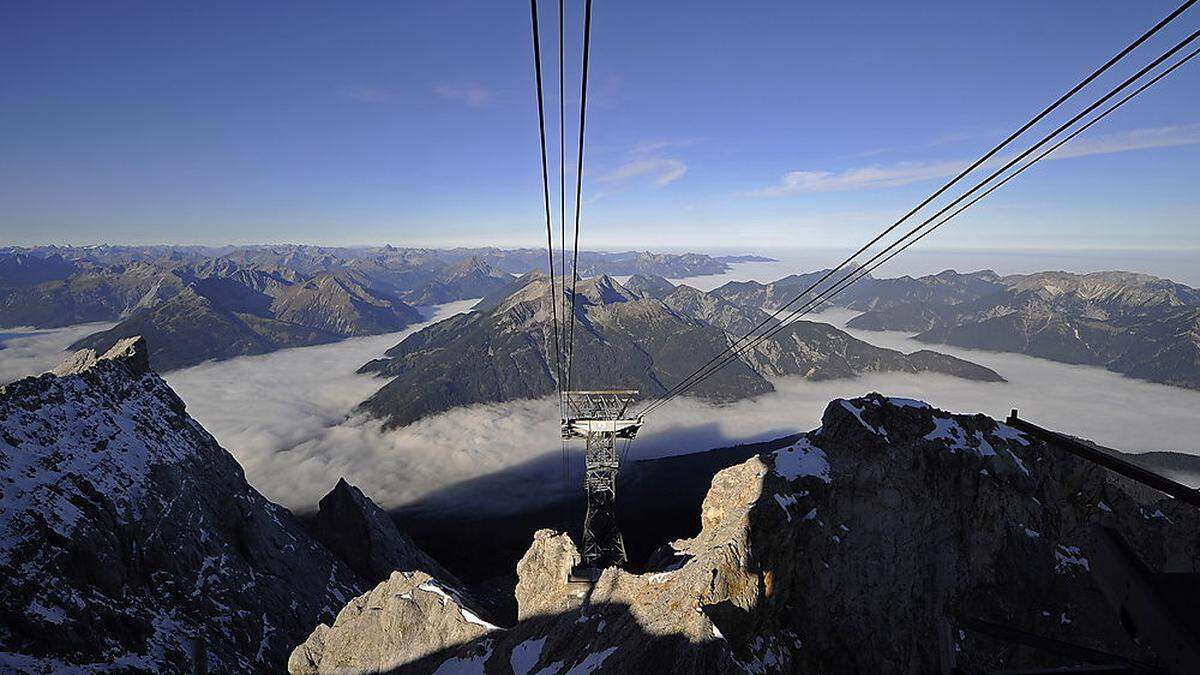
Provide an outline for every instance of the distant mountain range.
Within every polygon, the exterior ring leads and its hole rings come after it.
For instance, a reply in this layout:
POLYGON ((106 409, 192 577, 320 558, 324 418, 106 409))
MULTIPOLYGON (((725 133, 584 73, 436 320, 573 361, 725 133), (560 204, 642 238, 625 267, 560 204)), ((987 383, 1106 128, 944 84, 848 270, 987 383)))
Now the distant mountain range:
MULTIPOLYGON (((483 300, 473 312, 451 318, 417 332, 359 370, 391 379, 360 407, 396 427, 457 406, 546 396, 556 391, 553 318, 554 294, 546 277, 532 273, 515 282, 512 287, 483 300)), ((628 288, 605 275, 578 283, 572 382, 586 382, 589 388, 637 388, 644 397, 660 396, 754 325, 769 317, 757 308, 737 306, 717 295, 685 286, 674 287, 663 278, 633 277, 628 288)), ((875 347, 827 324, 799 321, 701 382, 688 393, 713 401, 728 402, 773 391, 771 376, 798 375, 815 380, 854 376, 866 372, 935 372, 984 381, 1003 381, 1000 375, 977 364, 927 350, 908 354, 875 347)))
POLYGON ((253 273, 258 284, 234 277, 211 277, 194 280, 168 300, 133 314, 111 329, 90 335, 71 345, 72 349, 92 348, 103 352, 123 338, 140 335, 150 340, 152 356, 164 371, 190 366, 207 360, 266 353, 281 348, 327 343, 347 337, 397 331, 422 319, 420 312, 394 296, 373 287, 360 274, 344 272, 327 272, 292 283, 264 273, 253 273))
MULTIPOLYGON (((103 350, 126 336, 146 335, 160 370, 167 371, 208 361, 334 341, 348 337, 398 331, 421 318, 412 305, 431 305, 485 296, 512 285, 512 271, 523 273, 545 266, 544 252, 537 250, 465 249, 337 248, 286 245, 238 247, 46 247, 0 250, 0 327, 25 326, 52 328, 87 322, 119 321, 115 328, 85 337, 71 347, 103 350)), ((727 262, 700 254, 606 253, 580 252, 580 269, 586 272, 603 269, 618 273, 650 272, 683 276, 727 271, 727 262)))
POLYGON ((870 279, 837 300, 845 306, 865 312, 848 323, 853 329, 911 331, 918 341, 997 351, 1015 352, 1067 363, 1099 366, 1136 378, 1188 388, 1200 388, 1200 290, 1148 275, 1122 272, 1079 274, 1056 272, 1003 276, 987 271, 965 274, 948 271, 922 278, 870 279))

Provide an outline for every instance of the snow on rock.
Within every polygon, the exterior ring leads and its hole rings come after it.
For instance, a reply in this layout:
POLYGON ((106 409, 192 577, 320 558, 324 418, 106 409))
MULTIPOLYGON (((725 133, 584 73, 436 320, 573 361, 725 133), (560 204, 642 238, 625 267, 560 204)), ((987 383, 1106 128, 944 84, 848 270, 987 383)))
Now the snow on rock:
POLYGON ((791 482, 803 476, 812 476, 820 479, 826 483, 830 482, 830 466, 824 452, 806 437, 792 445, 773 452, 774 462, 774 471, 791 482))
POLYGON ((865 409, 845 400, 841 400, 840 403, 842 407, 853 414, 863 427, 876 434, 887 437, 887 430, 867 422, 863 414, 865 409))
POLYGON ((0 598, 0 671, 41 672, 108 667, 134 672, 188 671, 196 658, 204 658, 213 672, 280 671, 290 650, 322 617, 329 617, 359 590, 357 577, 306 533, 290 512, 268 501, 246 483, 241 466, 186 412, 184 402, 150 368, 145 341, 131 337, 102 355, 84 349, 51 373, 20 380, 0 389, 0 598))
POLYGON ((593 672, 602 666, 605 661, 619 648, 611 647, 600 652, 589 654, 583 660, 569 669, 564 675, 585 675, 593 672))
POLYGON ((1055 551, 1055 555, 1057 563, 1055 568, 1056 572, 1062 574, 1070 572, 1074 568, 1081 568, 1082 571, 1090 571, 1090 564, 1088 559, 1082 555, 1080 548, 1076 546, 1071 546, 1059 545, 1055 551))
POLYGON ((547 638, 531 638, 520 643, 513 648, 510 658, 510 665, 515 675, 528 675, 534 668, 541 658, 541 654, 547 638))

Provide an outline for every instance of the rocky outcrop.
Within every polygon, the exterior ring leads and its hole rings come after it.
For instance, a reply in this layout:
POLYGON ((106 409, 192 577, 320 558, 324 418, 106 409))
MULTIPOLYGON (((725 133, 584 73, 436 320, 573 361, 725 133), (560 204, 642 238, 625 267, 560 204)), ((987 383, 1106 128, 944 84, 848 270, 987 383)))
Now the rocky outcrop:
POLYGON ((320 625, 291 655, 288 661, 288 672, 295 673, 364 672, 385 672, 447 648, 464 644, 497 630, 495 626, 479 618, 451 591, 424 572, 396 572, 369 592, 355 598, 340 611, 332 625, 320 625))
POLYGON ((1098 466, 1049 447, 987 417, 949 414, 918 401, 874 395, 829 403, 820 428, 717 474, 703 503, 699 534, 664 547, 651 570, 638 574, 610 567, 591 586, 575 587, 567 576, 577 554, 567 535, 541 530, 518 567, 521 619, 516 625, 460 645, 434 644, 423 658, 405 664, 405 672, 432 672, 442 666, 472 672, 680 672, 930 672, 939 669, 939 625, 949 622, 950 648, 966 672, 1073 665, 1070 659, 1027 650, 957 627, 967 619, 980 619, 1130 658, 1153 661, 1154 655, 1128 637, 1089 575, 1090 532, 1099 524, 1119 531, 1152 570, 1195 573, 1200 563, 1200 515, 1191 506, 1150 494, 1113 477, 1098 466))
POLYGON ((409 572, 421 571, 430 574, 440 582, 462 594, 463 585, 453 575, 415 545, 407 535, 399 530, 390 517, 356 487, 340 478, 334 489, 320 500, 314 531, 317 538, 346 563, 367 583, 374 584, 384 581, 396 571, 409 572))
POLYGON ((53 373, 17 380, 0 393, 0 671, 28 673, 115 669, 124 672, 189 672, 200 663, 213 672, 259 672, 281 670, 291 649, 364 587, 351 570, 308 535, 289 511, 270 502, 247 484, 241 467, 186 411, 184 403, 149 366, 145 341, 136 338, 122 341, 106 353, 80 352, 53 373))
POLYGON ((98 355, 95 350, 89 349, 79 350, 50 372, 53 375, 60 377, 82 373, 92 368, 100 361, 113 361, 118 363, 134 376, 141 376, 150 371, 147 341, 139 335, 118 341, 105 353, 98 355))
POLYGON ((578 608, 582 601, 582 594, 578 586, 572 587, 570 580, 571 570, 581 562, 580 554, 568 535, 545 529, 536 532, 531 547, 517 564, 518 583, 515 592, 518 609, 518 621, 545 615, 555 615, 578 608))

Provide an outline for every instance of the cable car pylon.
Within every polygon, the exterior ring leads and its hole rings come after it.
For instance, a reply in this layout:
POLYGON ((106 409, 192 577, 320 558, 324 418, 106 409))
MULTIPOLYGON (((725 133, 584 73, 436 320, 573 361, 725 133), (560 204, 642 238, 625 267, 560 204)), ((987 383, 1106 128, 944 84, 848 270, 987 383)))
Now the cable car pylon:
POLYGON ((581 438, 586 439, 585 470, 586 511, 582 534, 582 574, 594 577, 604 568, 624 565, 627 559, 624 543, 617 521, 615 510, 619 457, 616 445, 617 438, 632 439, 642 427, 642 417, 628 417, 628 408, 639 393, 635 390, 566 390, 564 394, 566 412, 561 425, 562 439, 581 438))

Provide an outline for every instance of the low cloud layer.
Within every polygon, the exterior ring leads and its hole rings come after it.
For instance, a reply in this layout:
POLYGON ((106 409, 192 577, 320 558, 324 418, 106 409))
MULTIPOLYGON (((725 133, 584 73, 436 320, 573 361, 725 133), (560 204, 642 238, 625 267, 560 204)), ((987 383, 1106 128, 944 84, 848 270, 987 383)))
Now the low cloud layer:
POLYGON ((46 330, 13 328, 0 330, 0 381, 0 385, 31 375, 40 374, 56 366, 66 358, 68 346, 87 335, 113 327, 114 323, 98 322, 46 330))
MULTIPOLYGON (((388 509, 423 502, 437 508, 505 510, 552 502, 577 489, 583 460, 575 443, 573 480, 565 481, 560 462, 556 402, 552 399, 462 407, 399 430, 384 431, 378 421, 350 413, 355 405, 375 391, 384 381, 352 372, 419 327, 408 331, 207 364, 167 374, 166 378, 187 403, 189 411, 244 465, 249 481, 270 498, 298 511, 308 511, 343 475, 388 509)), ((833 398, 858 396, 871 391, 923 399, 950 411, 1004 417, 1013 406, 1032 421, 1127 451, 1173 450, 1200 455, 1200 392, 1137 381, 1097 368, 1065 365, 1023 356, 932 346, 995 369, 1009 379, 1008 383, 982 383, 935 375, 890 374, 823 382, 787 378, 776 381, 776 393, 724 407, 680 398, 652 415, 629 453, 632 461, 772 438, 817 427, 826 404, 833 398)), ((92 329, 77 328, 6 340, 10 348, 0 352, 1 373, 23 375, 20 363, 39 371, 58 363, 63 345, 92 329)), ((908 351, 929 347, 897 333, 851 332, 875 344, 908 351)), ((841 326, 854 313, 834 309, 815 317, 841 326)), ((471 301, 440 307, 437 319, 469 308, 471 301)))
MULTIPOLYGON (((252 483, 271 498, 297 510, 308 510, 343 475, 389 509, 430 499, 463 482, 504 474, 503 480, 454 492, 454 506, 463 510, 516 508, 554 501, 579 484, 562 479, 554 399, 474 406, 453 410, 399 430, 384 431, 378 421, 346 414, 382 384, 380 380, 348 373, 396 342, 395 334, 236 360, 181 371, 167 378, 189 404, 189 409, 242 462, 252 483)), ((833 398, 858 396, 873 391, 924 399, 948 410, 1002 417, 1015 406, 1030 420, 1130 451, 1169 449, 1200 454, 1200 392, 1137 381, 1101 369, 1064 365, 1022 356, 936 347, 996 369, 1011 381, 1006 384, 979 383, 945 376, 890 374, 824 382, 788 378, 776 381, 777 393, 719 408, 688 399, 676 400, 650 417, 644 432, 632 445, 630 459, 659 457, 772 438, 817 427, 826 404, 833 398)), ((909 351, 928 347, 897 333, 857 333, 873 343, 909 351)), ((820 316, 839 325, 854 314, 838 310, 820 316)), ((572 460, 576 480, 583 464, 577 446, 572 460)))

